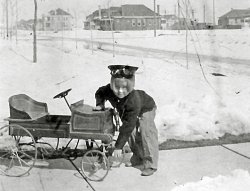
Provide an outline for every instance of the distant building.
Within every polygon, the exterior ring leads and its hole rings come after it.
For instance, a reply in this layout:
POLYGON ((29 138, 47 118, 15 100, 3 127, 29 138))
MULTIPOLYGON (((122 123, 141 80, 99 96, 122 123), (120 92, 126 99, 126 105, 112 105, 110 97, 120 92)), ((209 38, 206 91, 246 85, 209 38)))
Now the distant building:
POLYGON ((42 18, 43 22, 44 30, 54 31, 71 30, 72 30, 72 25, 73 21, 72 20, 73 18, 71 14, 59 8, 58 9, 49 11, 48 15, 43 15, 42 18))
POLYGON ((173 26, 177 23, 178 23, 178 17, 175 15, 171 15, 171 14, 169 15, 162 15, 161 20, 161 28, 165 30, 166 29, 172 29, 173 26))
MULTIPOLYGON (((33 30, 34 19, 30 19, 28 20, 20 20, 17 25, 18 29, 23 30, 33 30)), ((37 23, 36 28, 38 30, 43 30, 44 26, 43 24, 43 20, 41 19, 37 19, 37 23)))
POLYGON ((184 18, 179 18, 177 22, 174 23, 171 27, 172 30, 187 30, 185 29, 190 30, 205 30, 214 29, 216 28, 212 25, 214 24, 208 23, 198 22, 196 19, 192 20, 184 18))
POLYGON ((250 19, 250 9, 232 9, 227 13, 225 14, 220 17, 219 16, 218 25, 222 28, 240 28, 248 25, 249 27, 250 19))
POLYGON ((123 5, 120 7, 110 7, 110 9, 101 9, 99 6, 99 9, 95 11, 90 15, 86 17, 86 21, 84 26, 86 30, 90 28, 90 23, 92 23, 95 29, 106 30, 145 30, 160 29, 161 27, 161 18, 158 11, 155 15, 154 11, 153 11, 144 5, 140 4, 138 5, 134 5, 126 4, 128 5, 123 5))

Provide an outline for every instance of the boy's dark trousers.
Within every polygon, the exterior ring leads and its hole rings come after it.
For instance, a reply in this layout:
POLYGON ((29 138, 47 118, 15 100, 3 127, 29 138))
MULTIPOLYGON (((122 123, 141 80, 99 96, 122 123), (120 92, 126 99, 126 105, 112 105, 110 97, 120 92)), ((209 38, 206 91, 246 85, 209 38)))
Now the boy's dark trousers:
POLYGON ((129 143, 132 153, 133 151, 133 155, 131 158, 131 162, 134 166, 135 165, 142 163, 144 166, 144 168, 148 168, 157 169, 158 163, 159 152, 158 141, 158 132, 154 123, 155 113, 156 108, 152 109, 154 110, 144 113, 138 120, 138 124, 136 128, 133 131, 129 139, 129 143))

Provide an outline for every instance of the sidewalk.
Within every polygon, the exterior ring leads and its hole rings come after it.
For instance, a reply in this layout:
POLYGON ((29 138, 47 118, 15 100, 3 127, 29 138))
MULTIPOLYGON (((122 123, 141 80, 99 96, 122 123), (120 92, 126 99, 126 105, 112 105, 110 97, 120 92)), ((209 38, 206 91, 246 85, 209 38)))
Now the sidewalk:
MULTIPOLYGON (((250 160, 228 150, 220 146, 211 146, 209 147, 205 147, 171 150, 160 151, 159 164, 159 169, 153 176, 147 177, 140 176, 140 170, 133 168, 126 168, 123 163, 120 168, 112 168, 106 178, 101 182, 90 182, 96 191, 123 191, 127 190, 132 191, 168 191, 175 187, 175 186, 182 185, 188 182, 195 182, 200 180, 204 177, 215 177, 219 175, 227 175, 236 169, 242 169, 250 172, 250 160)), ((70 163, 70 162, 63 159, 58 160, 49 160, 49 167, 39 168, 33 168, 28 176, 19 178, 0 176, 0 191, 53 191, 60 190, 67 191, 88 190, 92 190, 84 180, 80 176, 70 163)), ((227 147, 247 156, 250 157, 250 143, 241 143, 243 144, 226 145, 227 147)))

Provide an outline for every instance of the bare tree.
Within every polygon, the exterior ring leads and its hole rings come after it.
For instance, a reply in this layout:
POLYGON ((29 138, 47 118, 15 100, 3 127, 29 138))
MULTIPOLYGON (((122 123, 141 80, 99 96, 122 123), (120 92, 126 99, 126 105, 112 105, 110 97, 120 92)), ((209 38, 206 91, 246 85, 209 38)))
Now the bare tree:
POLYGON ((35 8, 34 15, 33 32, 33 62, 36 63, 37 61, 37 42, 36 33, 37 17, 37 0, 34 0, 34 4, 35 8))

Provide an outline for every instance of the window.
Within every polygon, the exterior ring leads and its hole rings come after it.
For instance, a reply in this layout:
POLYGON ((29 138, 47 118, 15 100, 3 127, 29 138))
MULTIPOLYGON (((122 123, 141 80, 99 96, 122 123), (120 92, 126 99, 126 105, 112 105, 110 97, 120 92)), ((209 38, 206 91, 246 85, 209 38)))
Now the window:
POLYGON ((145 26, 146 26, 146 19, 142 19, 142 25, 145 26))
POLYGON ((50 27, 50 23, 46 23, 46 27, 50 27))
POLYGON ((135 27, 136 25, 136 20, 134 19, 132 19, 132 26, 135 27))
POLYGON ((47 21, 50 21, 50 17, 47 17, 47 21))
POLYGON ((246 23, 250 23, 250 18, 246 18, 245 21, 246 23))
POLYGON ((137 26, 140 27, 141 25, 141 21, 142 23, 141 19, 137 19, 137 26))

